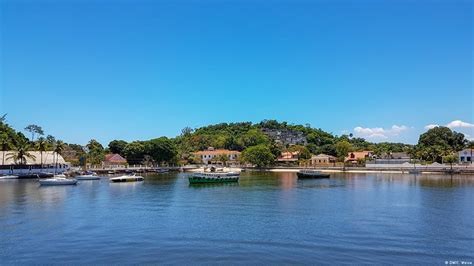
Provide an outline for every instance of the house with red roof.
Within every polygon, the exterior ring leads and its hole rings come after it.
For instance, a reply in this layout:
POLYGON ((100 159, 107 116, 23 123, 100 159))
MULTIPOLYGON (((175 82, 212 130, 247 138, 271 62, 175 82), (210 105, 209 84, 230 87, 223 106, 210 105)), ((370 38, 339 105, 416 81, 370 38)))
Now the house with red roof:
POLYGON ((125 166, 128 164, 127 160, 120 155, 118 154, 107 154, 106 156, 105 154, 105 159, 103 162, 103 166, 107 168, 116 168, 125 166))

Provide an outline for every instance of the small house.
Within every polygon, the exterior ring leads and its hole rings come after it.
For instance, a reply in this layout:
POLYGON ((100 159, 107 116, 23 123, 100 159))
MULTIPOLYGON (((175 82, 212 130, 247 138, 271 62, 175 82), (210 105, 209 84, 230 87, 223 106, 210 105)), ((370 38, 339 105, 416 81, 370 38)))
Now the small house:
POLYGON ((128 164, 127 160, 120 155, 118 154, 107 154, 105 157, 105 159, 102 164, 104 168, 118 168, 126 166, 128 164))
POLYGON ((337 158, 333 156, 325 154, 319 154, 317 155, 313 155, 310 159, 310 166, 334 166, 336 162, 337 158))

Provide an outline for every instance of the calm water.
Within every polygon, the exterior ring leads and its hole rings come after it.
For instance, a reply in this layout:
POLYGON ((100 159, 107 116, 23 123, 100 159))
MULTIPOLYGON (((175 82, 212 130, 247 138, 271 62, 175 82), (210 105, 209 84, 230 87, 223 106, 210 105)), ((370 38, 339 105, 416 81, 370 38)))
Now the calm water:
POLYGON ((246 173, 236 185, 189 186, 185 174, 169 174, 147 177, 144 183, 115 184, 107 181, 84 181, 75 187, 41 187, 33 180, 0 182, 0 263, 176 263, 222 264, 226 263, 249 264, 261 263, 299 264, 320 263, 443 263, 447 260, 461 260, 474 262, 474 177, 420 176, 381 174, 334 175, 331 180, 297 180, 295 173, 246 173))

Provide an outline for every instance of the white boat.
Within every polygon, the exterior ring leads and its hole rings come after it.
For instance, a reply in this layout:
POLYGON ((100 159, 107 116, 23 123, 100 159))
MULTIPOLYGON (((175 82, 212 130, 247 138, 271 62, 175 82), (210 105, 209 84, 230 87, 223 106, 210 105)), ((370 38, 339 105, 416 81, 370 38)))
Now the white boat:
POLYGON ((61 177, 54 177, 56 178, 40 179, 39 181, 40 185, 48 186, 67 185, 75 185, 77 184, 77 180, 75 179, 69 179, 61 177))
POLYGON ((0 176, 0 180, 3 179, 16 179, 20 178, 16 175, 3 175, 5 176, 0 176))
POLYGON ((131 175, 124 175, 122 176, 115 177, 108 179, 112 182, 131 182, 142 181, 145 179, 141 176, 131 175))
POLYGON ((80 175, 75 177, 75 179, 80 180, 98 180, 101 178, 98 176, 93 174, 89 174, 87 175, 80 175))
POLYGON ((238 182, 240 173, 234 172, 197 172, 192 175, 192 176, 188 178, 191 185, 192 184, 215 183, 219 183, 238 182))
POLYGON ((66 178, 66 175, 62 174, 56 174, 52 177, 55 178, 66 178))

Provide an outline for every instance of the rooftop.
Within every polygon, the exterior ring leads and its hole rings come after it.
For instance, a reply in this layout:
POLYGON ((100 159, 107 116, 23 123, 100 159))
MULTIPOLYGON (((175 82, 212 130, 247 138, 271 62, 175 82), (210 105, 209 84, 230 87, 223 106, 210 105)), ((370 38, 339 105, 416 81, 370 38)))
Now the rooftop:
MULTIPOLYGON (((56 154, 52 151, 44 151, 41 157, 41 152, 39 151, 29 151, 29 154, 33 156, 35 158, 26 158, 28 166, 29 165, 52 164, 56 164, 56 157, 57 159, 57 163, 60 164, 64 164, 66 163, 63 157, 60 154, 57 158, 56 154), (41 159, 42 157, 42 161, 41 163, 41 159)), ((5 165, 12 165, 16 164, 14 160, 10 158, 11 156, 16 154, 18 152, 14 151, 6 151, 0 153, 0 163, 4 162, 5 165), (3 156, 5 155, 5 161, 3 157, 3 156)))

